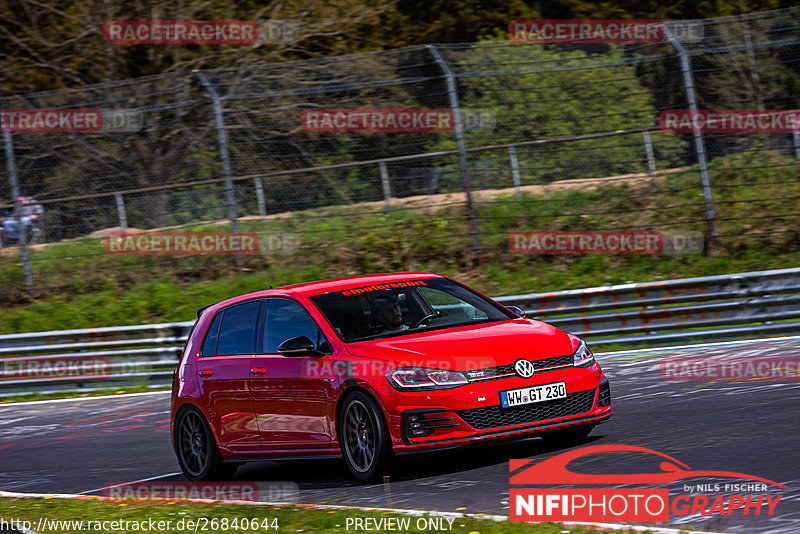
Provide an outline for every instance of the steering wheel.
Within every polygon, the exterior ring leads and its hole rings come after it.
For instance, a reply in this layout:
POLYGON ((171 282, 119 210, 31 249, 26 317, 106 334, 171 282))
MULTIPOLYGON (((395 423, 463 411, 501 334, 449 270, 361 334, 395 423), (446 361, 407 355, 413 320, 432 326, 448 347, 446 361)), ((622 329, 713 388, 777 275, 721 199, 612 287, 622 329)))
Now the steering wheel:
POLYGON ((422 324, 433 318, 438 317, 440 314, 437 312, 429 314, 428 314, 423 317, 414 324, 411 328, 417 328, 422 324))

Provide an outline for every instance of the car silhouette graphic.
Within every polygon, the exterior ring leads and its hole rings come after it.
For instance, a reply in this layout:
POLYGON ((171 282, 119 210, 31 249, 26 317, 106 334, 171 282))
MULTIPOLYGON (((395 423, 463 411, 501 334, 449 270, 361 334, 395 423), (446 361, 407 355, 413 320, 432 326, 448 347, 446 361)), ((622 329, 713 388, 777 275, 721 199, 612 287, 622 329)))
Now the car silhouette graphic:
MULTIPOLYGON (((709 470, 693 470, 687 465, 672 457, 660 452, 643 447, 619 444, 604 444, 587 446, 565 452, 537 463, 511 476, 510 483, 523 485, 559 484, 665 484, 688 478, 705 476, 747 479, 766 483, 782 488, 787 486, 764 478, 736 472, 709 470), (636 452, 654 455, 669 460, 660 462, 661 472, 652 473, 620 474, 589 474, 577 473, 568 469, 567 465, 574 460, 596 454, 609 452, 636 452)), ((534 460, 512 460, 509 467, 513 473, 534 460)))

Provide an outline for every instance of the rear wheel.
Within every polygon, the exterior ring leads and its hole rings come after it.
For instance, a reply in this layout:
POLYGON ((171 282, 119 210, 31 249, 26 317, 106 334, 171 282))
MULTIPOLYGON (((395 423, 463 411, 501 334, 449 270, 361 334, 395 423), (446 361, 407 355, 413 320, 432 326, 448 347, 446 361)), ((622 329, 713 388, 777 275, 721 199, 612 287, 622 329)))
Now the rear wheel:
POLYGON ((351 394, 345 399, 340 418, 339 426, 339 442, 345 462, 353 475, 359 480, 366 481, 371 480, 388 473, 392 458, 392 454, 389 433, 382 415, 375 401, 363 392, 357 391, 351 394))
POLYGON ((176 451, 180 467, 187 479, 196 481, 215 480, 224 480, 232 477, 238 467, 236 463, 224 463, 209 425, 200 411, 193 407, 187 407, 181 411, 176 419, 175 434, 176 451))
POLYGON ((567 442, 582 439, 588 436, 594 428, 594 425, 586 425, 567 429, 548 432, 541 435, 541 436, 546 442, 551 443, 567 442))

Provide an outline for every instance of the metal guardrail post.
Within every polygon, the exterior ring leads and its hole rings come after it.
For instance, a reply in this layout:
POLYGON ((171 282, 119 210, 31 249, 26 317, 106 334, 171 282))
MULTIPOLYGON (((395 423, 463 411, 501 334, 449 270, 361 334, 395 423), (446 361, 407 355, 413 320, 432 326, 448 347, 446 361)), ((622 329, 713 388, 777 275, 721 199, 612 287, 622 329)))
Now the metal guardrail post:
POLYGON ((648 166, 650 176, 654 176, 656 173, 656 167, 655 163, 653 147, 651 138, 649 130, 643 130, 643 135, 648 166))
POLYGON ((263 184, 261 178, 254 178, 254 181, 258 206, 260 220, 263 222, 266 220, 265 204, 263 188, 263 184))
MULTIPOLYGON (((705 204, 706 218, 712 244, 716 239, 718 235, 717 231, 711 185, 708 170, 707 159, 702 133, 692 120, 693 133, 700 171, 705 204)), ((689 55, 686 49, 665 24, 664 29, 665 35, 679 55, 689 109, 693 116, 697 111, 697 104, 689 55)))
POLYGON ((508 150, 509 150, 509 155, 511 167, 513 183, 515 191, 515 195, 518 200, 522 200, 521 183, 518 162, 515 146, 511 146, 508 150))
POLYGON ((463 128, 454 73, 435 45, 425 45, 431 52, 435 60, 442 70, 445 76, 449 102, 454 118, 454 128, 458 153, 460 171, 467 202, 468 214, 473 250, 478 251, 480 247, 476 215, 472 195, 463 128))
POLYGON ((21 255, 25 282, 28 289, 33 288, 33 282, 32 271, 28 247, 27 246, 27 237, 25 227, 22 221, 19 185, 12 138, 10 129, 3 129, 3 134, 7 167, 13 200, 14 210, 14 216, 17 222, 19 244, 21 248, 21 255))
MULTIPOLYGON (((235 194, 232 178, 226 131, 225 129, 222 109, 219 95, 202 71, 194 70, 212 98, 219 146, 222 162, 224 178, 225 178, 227 202, 228 206, 228 214, 232 224, 232 229, 235 234, 240 232, 235 194)), ((241 254, 236 254, 237 263, 241 262, 241 254)))
POLYGON ((379 164, 381 180, 383 195, 385 203, 387 209, 391 209, 391 188, 389 178, 388 170, 387 166, 385 162, 380 162, 379 164))
POLYGON ((123 196, 120 192, 115 194, 116 205, 118 213, 120 228, 123 233, 127 232, 128 227, 125 206, 123 196))

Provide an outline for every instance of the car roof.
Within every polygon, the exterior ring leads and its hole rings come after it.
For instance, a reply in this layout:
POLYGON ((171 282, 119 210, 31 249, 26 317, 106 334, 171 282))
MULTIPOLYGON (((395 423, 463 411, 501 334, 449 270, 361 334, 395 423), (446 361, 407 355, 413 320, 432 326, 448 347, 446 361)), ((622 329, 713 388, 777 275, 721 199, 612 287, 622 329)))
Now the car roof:
POLYGON ((214 312, 223 307, 253 298, 276 296, 289 296, 293 295, 310 296, 336 291, 359 288, 379 284, 384 284, 412 280, 439 278, 445 278, 435 273, 410 271, 406 272, 385 273, 355 276, 308 282, 263 290, 237 296, 225 300, 213 305, 198 310, 198 316, 205 311, 214 312))

